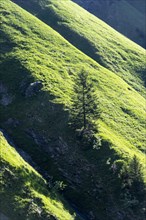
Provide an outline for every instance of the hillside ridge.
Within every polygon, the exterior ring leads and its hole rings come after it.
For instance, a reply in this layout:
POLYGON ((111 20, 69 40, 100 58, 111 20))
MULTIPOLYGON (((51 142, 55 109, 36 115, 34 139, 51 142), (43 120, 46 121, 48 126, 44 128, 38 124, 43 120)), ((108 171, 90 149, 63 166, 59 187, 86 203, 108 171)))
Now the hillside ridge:
POLYGON ((125 80, 126 82, 139 92, 145 97, 145 75, 146 71, 145 50, 116 31, 102 21, 86 11, 76 4, 69 0, 64 1, 60 2, 61 1, 52 0, 46 1, 46 0, 34 2, 33 0, 29 1, 23 1, 12 0, 27 10, 32 13, 44 22, 50 26, 62 35, 66 39, 77 48, 99 63, 101 65, 115 73, 125 80))
POLYGON ((72 0, 87 10, 91 13, 98 17, 114 28, 118 31, 126 36, 138 44, 145 48, 146 48, 146 35, 145 31, 146 21, 146 4, 144 0, 138 0, 140 1, 134 0, 119 0, 121 1, 113 0, 103 0, 105 1, 97 0, 72 0))

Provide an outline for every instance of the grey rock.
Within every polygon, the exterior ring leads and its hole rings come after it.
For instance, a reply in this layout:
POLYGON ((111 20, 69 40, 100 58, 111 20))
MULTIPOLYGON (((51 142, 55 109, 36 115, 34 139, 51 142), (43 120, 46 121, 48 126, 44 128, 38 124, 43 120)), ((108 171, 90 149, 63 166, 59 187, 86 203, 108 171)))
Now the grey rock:
POLYGON ((43 86, 41 81, 35 81, 37 82, 30 83, 25 92, 25 97, 30 97, 37 94, 41 89, 43 86))
POLYGON ((38 146, 46 147, 48 143, 48 141, 44 136, 32 129, 27 129, 26 131, 27 135, 29 135, 34 141, 38 146))
POLYGON ((15 127, 15 128, 20 125, 20 124, 19 120, 13 118, 9 118, 5 123, 6 125, 10 125, 11 127, 15 127))

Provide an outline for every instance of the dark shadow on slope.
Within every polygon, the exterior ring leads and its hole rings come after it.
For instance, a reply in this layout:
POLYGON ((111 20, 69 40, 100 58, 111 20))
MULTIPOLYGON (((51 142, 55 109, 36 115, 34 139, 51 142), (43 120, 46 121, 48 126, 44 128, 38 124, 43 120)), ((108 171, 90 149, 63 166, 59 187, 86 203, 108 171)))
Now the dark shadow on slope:
POLYGON ((9 37, 3 32, 5 31, 0 30, 0 56, 2 56, 6 54, 7 53, 11 52, 16 45, 10 41, 9 37))
MULTIPOLYGON (((2 82, 15 97, 14 101, 9 105, 4 107, 0 105, 0 116, 1 114, 0 122, 1 126, 7 133, 10 138, 8 142, 14 146, 18 147, 31 157, 37 167, 33 167, 49 182, 48 187, 51 179, 53 185, 58 179, 58 181, 63 179, 61 174, 56 163, 57 160, 60 160, 61 156, 64 152, 63 145, 64 144, 61 138, 66 133, 68 129, 67 125, 68 117, 68 113, 64 109, 63 105, 58 104, 54 103, 55 97, 51 94, 42 90, 31 96, 26 97, 25 91, 30 84, 37 81, 31 74, 31 72, 26 69, 19 60, 14 58, 10 58, 0 64, 0 69, 2 73, 2 82)), ((35 180, 36 178, 32 171, 32 173, 29 173, 27 178, 34 179, 34 183, 32 182, 33 188, 40 193, 43 193, 47 195, 47 191, 44 191, 40 188, 38 188, 39 183, 37 184, 35 180)), ((60 199, 54 194, 49 195, 54 199, 60 199)), ((69 208, 66 202, 64 202, 66 210, 70 209, 69 208)), ((21 175, 21 169, 20 171, 20 177, 21 175)), ((72 213, 72 215, 74 211, 73 209, 72 213)))
POLYGON ((140 72, 140 73, 142 76, 142 78, 144 82, 144 86, 146 87, 146 68, 143 68, 140 72))
MULTIPOLYGON (((39 169, 38 170, 48 182, 53 178, 53 183, 56 181, 64 181, 67 185, 67 193, 63 194, 68 200, 72 200, 71 203, 78 207, 78 215, 83 212, 82 216, 88 217, 84 219, 91 219, 88 216, 88 212, 93 209, 96 213, 96 217, 99 215, 97 210, 97 204, 100 205, 103 215, 104 211, 104 204, 107 197, 107 192, 103 191, 99 192, 97 190, 97 196, 100 196, 99 200, 95 200, 96 194, 91 194, 95 186, 92 182, 91 173, 92 172, 93 181, 96 183, 96 178, 99 178, 101 171, 97 171, 101 168, 108 176, 108 167, 105 166, 106 161, 113 152, 104 148, 97 151, 97 156, 95 156, 95 150, 91 150, 86 153, 81 150, 79 146, 76 145, 76 141, 73 136, 74 136, 68 127, 68 112, 65 110, 63 105, 54 102, 54 96, 48 91, 41 89, 38 93, 28 97, 24 95, 26 90, 30 83, 36 82, 38 80, 32 76, 31 72, 26 69, 19 60, 11 58, 1 64, 0 67, 2 74, 2 81, 8 88, 15 97, 14 101, 9 105, 1 108, 1 116, 3 116, 0 120, 2 129, 4 129, 13 140, 16 145, 21 147, 32 159, 37 165, 39 169), (88 170, 91 164, 94 166, 94 169, 88 170), (21 89, 24 82, 23 93, 21 89), (12 123, 14 120, 20 123, 12 123), (85 156, 89 160, 86 162, 85 156), (88 204, 94 200, 93 204, 88 204), (89 196, 87 191, 91 192, 89 196), (98 176, 94 175, 98 172, 98 176), (103 193, 104 199, 102 196, 103 193)), ((65 204, 65 208, 68 209, 68 208, 65 204)), ((40 191, 41 193, 41 189, 36 189, 40 191)))
MULTIPOLYGON (((4 57, 1 62, 0 65, 1 79, 0 77, 1 83, 1 84, 5 86, 8 92, 12 93, 14 96, 15 97, 16 95, 21 97, 22 93, 22 86, 23 88, 26 80, 26 85, 30 85, 28 84, 34 81, 34 77, 32 77, 30 71, 26 68, 23 65, 18 59, 7 56, 9 57, 4 57)), ((13 47, 12 48, 13 50, 13 47)))

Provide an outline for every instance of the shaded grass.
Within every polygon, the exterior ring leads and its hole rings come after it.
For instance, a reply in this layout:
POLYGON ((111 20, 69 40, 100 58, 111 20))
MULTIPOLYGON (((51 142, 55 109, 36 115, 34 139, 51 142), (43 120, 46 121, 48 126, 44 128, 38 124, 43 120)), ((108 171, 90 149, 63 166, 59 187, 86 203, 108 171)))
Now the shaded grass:
POLYGON ((44 219, 48 219, 53 220, 55 215, 59 219, 65 220, 63 219, 70 220, 75 218, 69 214, 68 210, 65 209, 63 205, 63 200, 61 201, 59 197, 54 197, 52 193, 48 191, 47 187, 46 182, 36 171, 23 160, 13 147, 11 147, 0 132, 0 149, 1 163, 0 161, 1 177, 0 189, 1 199, 0 201, 1 205, 1 209, 5 214, 13 219, 27 219, 25 218, 34 219, 41 219, 44 215, 44 219))

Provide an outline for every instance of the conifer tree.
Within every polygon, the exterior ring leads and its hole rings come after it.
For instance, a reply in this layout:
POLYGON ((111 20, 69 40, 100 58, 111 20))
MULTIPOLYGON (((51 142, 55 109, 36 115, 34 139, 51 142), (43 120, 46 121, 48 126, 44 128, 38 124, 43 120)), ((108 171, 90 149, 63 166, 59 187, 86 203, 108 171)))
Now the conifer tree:
POLYGON ((122 183, 123 195, 126 199, 124 201, 125 205, 126 203, 128 204, 127 207, 129 206, 131 207, 140 206, 142 207, 144 203, 145 199, 146 187, 144 181, 142 165, 140 163, 137 157, 134 155, 130 162, 128 166, 125 165, 122 170, 121 175, 122 183))
POLYGON ((94 134, 98 132, 97 125, 97 120, 99 119, 100 115, 100 111, 98 98, 96 92, 95 92, 93 83, 88 74, 83 68, 82 70, 78 75, 75 81, 74 86, 74 94, 72 97, 72 105, 70 111, 70 123, 73 129, 76 130, 80 130, 80 137, 84 137, 84 141, 86 138, 86 142, 92 143, 94 138, 94 134))
POLYGON ((72 98, 71 117, 71 122, 76 129, 84 129, 82 130, 90 129, 90 128, 94 122, 94 120, 96 120, 100 117, 99 102, 96 94, 94 89, 92 81, 89 81, 88 73, 83 70, 82 70, 75 81, 74 90, 74 95, 72 98))

